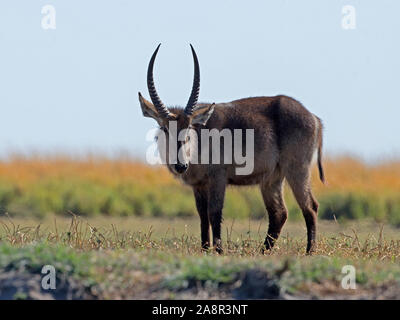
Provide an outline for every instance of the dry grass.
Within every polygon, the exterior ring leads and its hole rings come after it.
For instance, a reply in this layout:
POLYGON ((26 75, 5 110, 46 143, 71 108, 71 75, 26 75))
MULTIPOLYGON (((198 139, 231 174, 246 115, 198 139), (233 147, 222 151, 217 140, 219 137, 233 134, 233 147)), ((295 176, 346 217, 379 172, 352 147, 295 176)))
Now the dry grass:
POLYGON ((100 183, 112 186, 125 182, 134 182, 141 185, 147 186, 157 184, 163 185, 173 183, 178 184, 163 167, 151 167, 141 162, 126 158, 113 159, 97 156, 87 156, 83 158, 74 159, 64 155, 47 157, 41 156, 33 156, 25 157, 19 155, 11 156, 6 161, 0 161, 0 178, 8 182, 15 183, 22 188, 48 178, 61 179, 65 179, 77 177, 81 179, 100 183))
MULTIPOLYGON (((180 184, 162 167, 149 166, 139 161, 134 161, 128 158, 111 159, 98 156, 88 156, 76 159, 64 155, 58 156, 33 156, 25 157, 17 155, 10 157, 6 160, 0 161, 0 176, 2 180, 17 183, 22 187, 34 183, 45 178, 53 178, 62 179, 76 177, 110 185, 115 185, 123 181, 129 181, 145 185, 161 185, 180 184)), ((313 179, 314 188, 317 193, 341 190, 363 192, 371 192, 400 191, 400 161, 389 161, 374 165, 368 165, 361 161, 350 157, 340 157, 333 159, 325 159, 324 162, 328 183, 325 187, 319 182, 316 168, 314 168, 313 179)))
POLYGON ((314 186, 317 192, 328 192, 332 190, 338 191, 376 193, 393 192, 400 192, 400 161, 388 161, 373 165, 368 165, 361 161, 350 157, 339 157, 341 158, 329 159, 325 159, 324 162, 328 182, 327 186, 322 186, 316 181, 318 176, 316 170, 314 173, 314 186))
MULTIPOLYGON (((224 255, 218 255, 212 250, 204 253, 200 248, 198 219, 190 218, 185 219, 145 218, 136 217, 122 218, 110 218, 102 217, 86 219, 71 214, 71 218, 54 217, 43 221, 0 217, 0 275, 7 277, 11 271, 17 277, 32 277, 39 274, 43 265, 51 264, 55 266, 60 276, 78 283, 90 297, 106 299, 222 299, 242 297, 260 289, 266 283, 252 282, 243 284, 242 277, 258 272, 265 277, 272 277, 280 289, 283 297, 351 299, 400 299, 398 287, 400 279, 400 242, 396 228, 367 221, 344 224, 322 221, 319 226, 318 249, 312 257, 305 255, 305 229, 302 222, 288 222, 275 248, 266 255, 260 254, 267 222, 258 220, 236 221, 228 219, 224 222, 224 255), (357 269, 357 290, 344 290, 341 286, 343 266, 351 264, 357 269)), ((269 297, 267 289, 261 289, 266 295, 256 296, 257 300, 269 297)))
MULTIPOLYGON (((87 219, 72 215, 70 219, 64 218, 58 218, 48 219, 41 223, 36 220, 14 219, 4 216, 0 218, 0 242, 5 242, 15 246, 22 246, 44 241, 50 245, 64 245, 80 251, 126 249, 149 250, 196 256, 205 254, 200 248, 198 219, 189 218, 185 219, 140 218, 136 217, 126 218, 97 218, 87 219)), ((364 260, 372 258, 382 261, 394 262, 400 260, 400 241, 398 237, 398 230, 392 227, 380 225, 370 222, 339 224, 335 222, 324 221, 319 224, 318 248, 316 255, 364 260)), ((250 220, 245 222, 228 219, 224 224, 224 255, 260 258, 267 222, 250 220)), ((290 256, 305 257, 305 239, 306 231, 302 222, 288 222, 276 247, 268 255, 277 257, 290 256)), ((209 254, 214 255, 214 251, 210 250, 209 254)))
MULTIPOLYGON (((152 167, 128 158, 111 159, 94 156, 74 159, 66 156, 54 156, 50 157, 32 156, 27 157, 15 156, 0 162, 0 213, 8 212, 13 216, 28 216, 45 217, 52 214, 65 215, 68 210, 86 217, 104 214, 111 216, 167 216, 172 217, 197 216, 191 189, 173 178, 164 167, 152 167)), ((323 185, 318 179, 318 174, 313 172, 313 188, 320 203, 320 217, 331 219, 335 216, 339 218, 357 219, 367 217, 383 222, 389 222, 395 225, 400 225, 400 202, 398 195, 400 188, 400 162, 390 162, 374 165, 368 165, 354 158, 325 159, 325 164, 328 181, 328 185, 323 185)), ((227 188, 224 216, 228 218, 262 218, 265 214, 265 208, 257 187, 227 188)), ((286 201, 291 216, 301 218, 301 214, 291 192, 286 192, 286 201)))

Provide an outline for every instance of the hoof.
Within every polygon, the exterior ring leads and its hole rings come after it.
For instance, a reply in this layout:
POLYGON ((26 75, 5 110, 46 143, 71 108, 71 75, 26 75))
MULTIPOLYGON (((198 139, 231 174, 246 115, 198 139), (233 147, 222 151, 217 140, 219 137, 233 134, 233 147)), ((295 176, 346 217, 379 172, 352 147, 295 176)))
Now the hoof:
POLYGON ((315 253, 316 249, 316 244, 314 241, 312 242, 307 245, 306 254, 307 255, 313 255, 315 253))
POLYGON ((223 254, 223 249, 220 247, 216 247, 215 250, 218 254, 223 254))
POLYGON ((260 253, 263 255, 267 255, 271 254, 272 250, 272 247, 269 246, 265 246, 261 248, 260 253))
POLYGON ((221 243, 221 239, 216 239, 213 241, 214 249, 218 254, 222 254, 223 252, 223 251, 221 243))
POLYGON ((274 245, 274 242, 270 239, 266 239, 265 243, 264 241, 264 246, 262 247, 261 252, 263 254, 270 253, 274 245))
POLYGON ((201 250, 209 250, 209 244, 207 243, 203 243, 205 244, 202 244, 201 248, 203 249, 201 250))

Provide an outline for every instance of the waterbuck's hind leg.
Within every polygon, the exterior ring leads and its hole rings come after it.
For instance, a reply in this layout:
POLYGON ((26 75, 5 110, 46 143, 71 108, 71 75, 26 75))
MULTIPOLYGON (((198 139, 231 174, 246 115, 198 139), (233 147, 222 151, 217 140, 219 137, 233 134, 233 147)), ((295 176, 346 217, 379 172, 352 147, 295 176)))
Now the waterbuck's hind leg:
POLYGON ((194 187, 193 189, 194 193, 197 210, 200 217, 201 227, 201 245, 203 250, 208 250, 210 243, 210 236, 209 232, 210 226, 208 214, 208 191, 206 187, 194 187))
POLYGON ((284 202, 283 195, 283 178, 279 178, 275 183, 270 184, 266 182, 261 183, 261 190, 264 202, 268 213, 269 219, 269 225, 268 230, 264 244, 266 250, 270 250, 274 245, 280 234, 282 228, 287 219, 288 213, 287 209, 284 202))
POLYGON ((307 254, 313 253, 316 249, 316 229, 318 210, 318 202, 314 197, 311 190, 310 181, 310 173, 308 168, 303 169, 299 168, 297 171, 290 174, 286 177, 305 219, 307 230, 307 246, 306 250, 307 254))
POLYGON ((221 233, 222 213, 223 206, 226 186, 226 176, 223 170, 212 173, 213 179, 211 183, 210 183, 208 199, 208 214, 211 225, 213 237, 213 245, 215 249, 218 253, 222 253, 221 233))

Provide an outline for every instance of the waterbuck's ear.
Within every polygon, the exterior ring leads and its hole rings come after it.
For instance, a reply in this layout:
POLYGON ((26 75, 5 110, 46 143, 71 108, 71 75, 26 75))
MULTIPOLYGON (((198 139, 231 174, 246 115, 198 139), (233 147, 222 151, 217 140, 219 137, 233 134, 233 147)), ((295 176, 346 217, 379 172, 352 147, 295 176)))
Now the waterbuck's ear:
POLYGON ((206 125, 207 122, 211 116, 214 111, 215 103, 213 103, 210 105, 198 107, 195 109, 192 115, 192 124, 206 125))
POLYGON ((157 111, 152 103, 144 98, 141 94, 140 92, 138 93, 140 104, 142 111, 144 117, 149 117, 155 119, 159 124, 161 121, 157 111))

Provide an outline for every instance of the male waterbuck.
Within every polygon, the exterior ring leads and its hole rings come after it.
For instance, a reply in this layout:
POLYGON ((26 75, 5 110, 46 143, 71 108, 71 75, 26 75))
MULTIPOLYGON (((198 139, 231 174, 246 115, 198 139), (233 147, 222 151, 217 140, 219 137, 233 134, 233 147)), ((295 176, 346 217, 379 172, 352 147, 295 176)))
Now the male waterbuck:
MULTIPOLYGON (((191 45, 194 62, 194 79, 191 95, 185 108, 167 107, 163 104, 156 91, 153 79, 153 65, 160 46, 158 46, 152 56, 148 66, 147 85, 152 103, 148 101, 139 93, 140 104, 144 116, 153 118, 158 122, 161 132, 167 137, 166 164, 171 173, 193 188, 196 206, 200 217, 202 248, 208 249, 210 242, 209 229, 211 224, 214 247, 218 253, 222 253, 221 238, 221 227, 225 190, 227 185, 250 185, 259 184, 269 218, 269 226, 264 245, 264 250, 271 249, 279 235, 288 215, 283 196, 283 182, 285 178, 291 188, 304 216, 307 229, 307 254, 315 250, 318 203, 312 193, 310 185, 310 171, 315 153, 317 153, 320 180, 324 183, 324 174, 321 161, 322 151, 322 124, 320 119, 311 113, 299 102, 289 97, 282 95, 271 97, 250 97, 226 103, 210 104, 204 103, 198 104, 200 81, 199 63, 195 51, 191 45), (251 145, 254 149, 253 170, 246 174, 238 174, 237 168, 241 166, 237 161, 226 161, 224 157, 218 164, 212 161, 192 163, 190 154, 209 152, 212 147, 208 145, 206 151, 202 146, 202 129, 233 132, 238 129, 242 130, 253 129, 251 145), (178 161, 172 161, 168 155, 171 143, 184 150, 178 161), (196 133, 197 144, 193 144, 193 134, 180 134, 182 131, 196 133), (177 130, 171 130, 172 124, 177 130)), ((218 145, 218 149, 222 152, 227 144, 225 136, 218 145)), ((245 146, 250 143, 242 136, 239 141, 245 146)), ((234 148, 229 144, 229 148, 234 148)))

